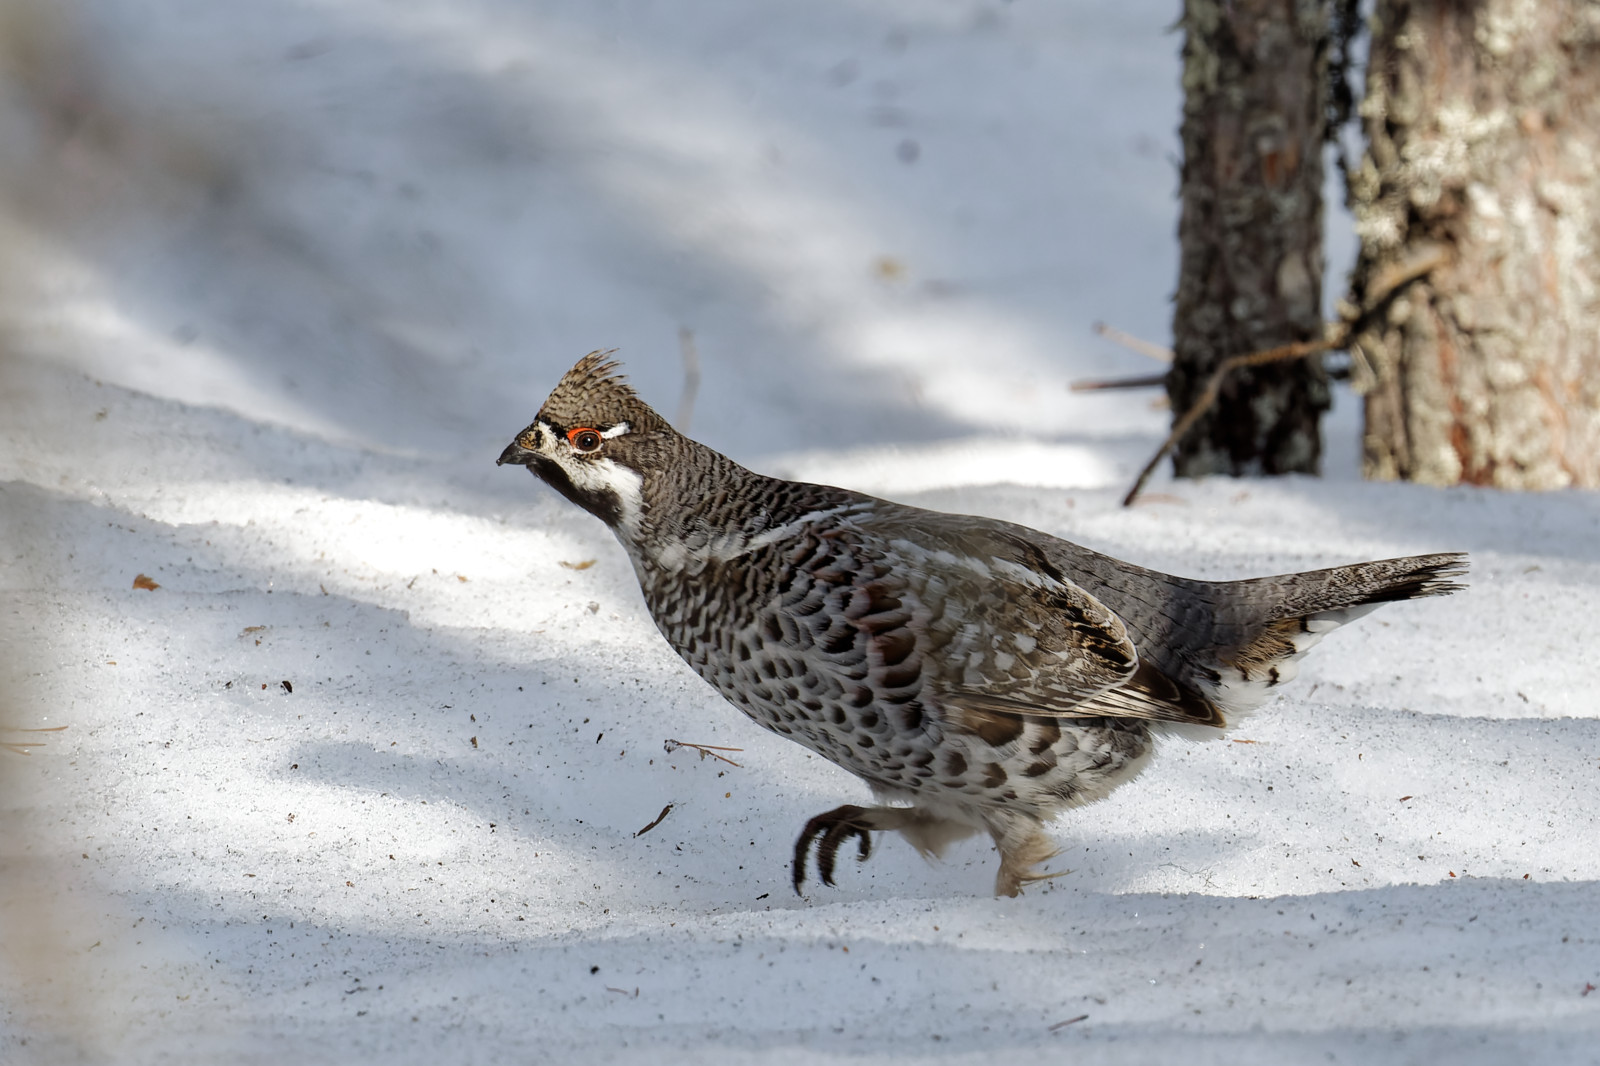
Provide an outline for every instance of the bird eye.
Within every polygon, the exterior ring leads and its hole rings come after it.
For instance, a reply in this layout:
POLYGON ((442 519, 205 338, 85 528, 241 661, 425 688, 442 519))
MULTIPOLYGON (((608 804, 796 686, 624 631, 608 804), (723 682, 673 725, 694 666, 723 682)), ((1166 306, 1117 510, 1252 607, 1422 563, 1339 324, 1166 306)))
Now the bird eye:
POLYGON ((591 428, 576 428, 569 431, 567 435, 569 442, 578 453, 588 454, 597 451, 603 442, 602 434, 591 428))

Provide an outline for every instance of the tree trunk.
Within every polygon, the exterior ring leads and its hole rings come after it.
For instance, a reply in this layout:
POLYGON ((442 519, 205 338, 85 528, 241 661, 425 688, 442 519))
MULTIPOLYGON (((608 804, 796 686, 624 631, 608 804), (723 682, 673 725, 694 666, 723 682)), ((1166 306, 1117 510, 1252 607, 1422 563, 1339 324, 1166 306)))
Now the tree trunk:
POLYGON ((1369 149, 1350 185, 1361 248, 1350 301, 1370 311, 1356 337, 1356 365, 1367 377, 1364 465, 1368 477, 1448 484, 1460 482, 1526 489, 1600 485, 1600 18, 1600 4, 1586 0, 1377 0, 1363 122, 1369 149), (1431 261, 1434 268, 1395 290, 1393 282, 1431 261))
MULTIPOLYGON (((1180 270, 1174 319, 1174 363, 1166 384, 1176 418, 1194 402, 1215 366, 1228 356, 1321 336, 1323 141, 1328 32, 1328 0, 1185 0, 1184 17, 1180 270)), ((1237 371, 1224 383, 1219 401, 1174 450, 1174 468, 1179 476, 1271 474, 1318 471, 1321 453, 1319 416, 1329 405, 1327 379, 1318 358, 1237 371)))

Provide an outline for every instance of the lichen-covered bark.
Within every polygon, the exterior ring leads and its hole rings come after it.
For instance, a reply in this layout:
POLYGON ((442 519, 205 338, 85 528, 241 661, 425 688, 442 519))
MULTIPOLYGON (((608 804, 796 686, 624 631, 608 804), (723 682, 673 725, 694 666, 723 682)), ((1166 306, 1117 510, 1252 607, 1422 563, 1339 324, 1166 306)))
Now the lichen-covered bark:
MULTIPOLYGON (((1326 0, 1185 0, 1184 17, 1180 270, 1174 319, 1174 363, 1166 384, 1176 417, 1193 403, 1213 368, 1225 357, 1321 336, 1323 139, 1328 12, 1326 0)), ((1319 361, 1312 358, 1233 373, 1218 402, 1174 450, 1177 475, 1317 472, 1322 451, 1318 418, 1328 405, 1327 381, 1319 361)))
POLYGON ((1600 485, 1600 2, 1582 0, 1377 0, 1366 98, 1361 109, 1369 150, 1350 186, 1362 246, 1350 302, 1367 306, 1397 265, 1437 251, 1440 266, 1395 292, 1356 336, 1357 368, 1367 369, 1364 465, 1368 477, 1534 489, 1600 485))

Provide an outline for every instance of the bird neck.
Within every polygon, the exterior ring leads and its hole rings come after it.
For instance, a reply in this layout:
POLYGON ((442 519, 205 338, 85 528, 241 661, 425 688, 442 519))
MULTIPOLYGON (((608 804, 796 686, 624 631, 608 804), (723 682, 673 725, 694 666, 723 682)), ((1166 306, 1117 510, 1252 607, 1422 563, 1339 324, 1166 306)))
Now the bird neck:
POLYGON ((820 511, 849 504, 857 495, 837 488, 785 481, 758 474, 705 446, 681 437, 681 454, 643 479, 641 505, 631 519, 613 528, 639 571, 675 571, 735 559, 758 545, 782 538, 796 523, 820 511))

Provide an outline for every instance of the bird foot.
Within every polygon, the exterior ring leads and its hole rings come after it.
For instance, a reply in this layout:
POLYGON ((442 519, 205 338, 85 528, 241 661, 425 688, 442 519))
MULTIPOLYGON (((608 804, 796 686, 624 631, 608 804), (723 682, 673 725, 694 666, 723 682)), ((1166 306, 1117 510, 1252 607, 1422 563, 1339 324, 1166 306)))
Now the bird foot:
POLYGON ((817 841, 817 864, 819 878, 824 885, 832 886, 837 853, 841 845, 852 836, 859 838, 857 861, 865 861, 871 853, 870 829, 880 828, 869 809, 854 805, 844 805, 810 819, 796 841, 793 864, 793 884, 797 895, 801 894, 805 879, 807 856, 813 843, 817 841))
MULTIPOLYGON (((1073 870, 1063 870, 1045 873, 1031 872, 1020 872, 1004 866, 997 876, 995 894, 999 896, 1017 897, 1021 895, 1024 886, 1039 881, 1049 880, 1071 874, 1073 870)), ((1047 860, 1056 856, 1052 854, 1045 859, 1047 860)))
POLYGON ((1001 864, 996 879, 995 896, 1019 896, 1024 885, 1061 876, 1071 871, 1036 873, 1036 867, 1058 855, 1058 851, 1035 818, 1015 815, 991 816, 989 828, 1001 858, 1001 864))

